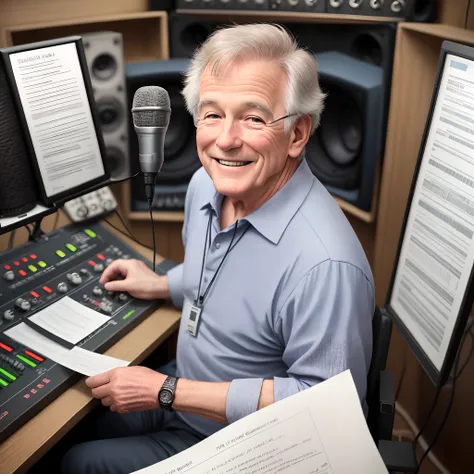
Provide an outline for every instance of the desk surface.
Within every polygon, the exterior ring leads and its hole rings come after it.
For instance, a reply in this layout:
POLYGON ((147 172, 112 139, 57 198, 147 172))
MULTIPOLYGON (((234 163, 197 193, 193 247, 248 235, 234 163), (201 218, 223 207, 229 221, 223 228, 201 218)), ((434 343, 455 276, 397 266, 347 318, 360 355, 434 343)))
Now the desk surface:
MULTIPOLYGON (((76 424, 99 403, 90 396, 90 391, 84 382, 84 377, 52 402, 0 445, 1 472, 18 474, 26 472, 32 466, 58 441, 76 424)), ((178 328, 180 316, 180 312, 170 306, 164 306, 154 312, 107 351, 107 355, 138 363, 142 361, 150 354, 178 328)), ((140 246, 122 235, 118 234, 126 242, 145 257, 152 260, 152 252, 140 246)), ((157 263, 163 259, 157 257, 157 263)))

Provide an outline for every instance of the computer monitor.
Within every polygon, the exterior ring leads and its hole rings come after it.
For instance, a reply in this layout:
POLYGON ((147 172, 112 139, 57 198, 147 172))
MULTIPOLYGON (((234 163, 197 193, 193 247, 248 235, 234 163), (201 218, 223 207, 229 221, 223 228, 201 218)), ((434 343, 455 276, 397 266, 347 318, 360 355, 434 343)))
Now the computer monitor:
POLYGON ((38 181, 39 192, 45 205, 59 205, 74 197, 82 194, 102 183, 106 184, 109 177, 104 158, 106 154, 81 38, 77 36, 63 38, 1 49, 9 81, 24 129, 28 147, 38 181))
POLYGON ((434 384, 443 385, 448 381, 452 367, 473 302, 474 220, 474 48, 450 42, 444 42, 441 47, 434 90, 409 197, 391 284, 386 305, 396 325, 434 384))

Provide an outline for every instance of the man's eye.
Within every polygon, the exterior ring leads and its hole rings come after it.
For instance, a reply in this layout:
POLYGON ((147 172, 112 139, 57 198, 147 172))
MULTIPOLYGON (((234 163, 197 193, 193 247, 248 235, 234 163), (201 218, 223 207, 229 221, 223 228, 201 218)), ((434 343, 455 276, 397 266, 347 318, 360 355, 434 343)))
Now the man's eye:
POLYGON ((249 120, 254 123, 258 123, 263 124, 266 122, 264 120, 258 117, 252 116, 253 117, 248 117, 247 121, 248 120, 249 120))
POLYGON ((208 119, 217 119, 220 117, 216 114, 214 114, 210 113, 212 114, 208 114, 203 118, 208 119))

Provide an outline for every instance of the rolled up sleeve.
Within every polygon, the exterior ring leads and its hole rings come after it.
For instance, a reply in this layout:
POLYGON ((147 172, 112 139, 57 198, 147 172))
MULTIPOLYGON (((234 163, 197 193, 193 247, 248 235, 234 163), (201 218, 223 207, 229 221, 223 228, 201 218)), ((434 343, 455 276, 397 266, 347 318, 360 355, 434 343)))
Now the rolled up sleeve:
POLYGON ((276 328, 284 343, 283 360, 288 368, 286 377, 274 377, 274 400, 278 401, 327 379, 345 370, 350 370, 363 406, 365 405, 366 383, 372 352, 372 320, 375 302, 372 276, 367 277, 359 268, 344 262, 326 261, 314 268, 297 286, 280 310, 276 328))
POLYGON ((167 272, 168 280, 168 287, 170 295, 171 300, 174 306, 178 308, 182 308, 184 300, 183 285, 183 264, 179 264, 167 272))
POLYGON ((250 379, 235 379, 231 382, 226 401, 226 415, 228 423, 232 423, 239 419, 257 411, 261 390, 263 382, 263 378, 254 378, 250 379))

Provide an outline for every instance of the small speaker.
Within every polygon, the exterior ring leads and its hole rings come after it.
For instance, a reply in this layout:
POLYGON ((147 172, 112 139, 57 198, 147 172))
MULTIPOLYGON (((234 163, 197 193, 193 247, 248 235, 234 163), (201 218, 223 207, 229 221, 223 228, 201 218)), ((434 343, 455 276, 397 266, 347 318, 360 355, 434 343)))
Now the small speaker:
POLYGON ((112 180, 118 181, 131 177, 131 170, 129 156, 129 130, 130 114, 126 92, 126 85, 123 46, 123 38, 121 33, 108 31, 88 33, 82 35, 85 53, 90 75, 103 136, 106 147, 106 160, 110 170, 112 180))
POLYGON ((382 158, 384 122, 384 101, 385 93, 383 71, 381 67, 357 59, 339 52, 326 52, 317 55, 320 85, 327 97, 319 128, 309 140, 306 150, 306 158, 309 166, 313 173, 328 189, 332 194, 342 198, 365 211, 371 210, 377 168, 382 158))
MULTIPOLYGON (((157 186, 153 205, 154 209, 171 210, 183 210, 187 186, 193 174, 201 165, 196 148, 196 131, 192 117, 187 110, 182 93, 184 75, 189 66, 190 61, 186 59, 172 59, 168 60, 129 64, 126 69, 127 91, 129 99, 129 108, 131 109, 134 94, 140 87, 152 85, 162 87, 169 93, 171 108, 171 115, 164 146, 164 163, 156 179, 157 186)), ((145 198, 143 178, 141 173, 131 181, 131 210, 148 210, 148 205, 145 198)), ((135 157, 138 164, 138 140, 133 128, 133 120, 130 120, 130 156, 135 157)))
POLYGON ((38 199, 36 183, 32 166, 26 146, 21 124, 17 113, 2 61, 0 60, 0 184, 0 218, 17 216, 30 210, 34 207, 38 199))

